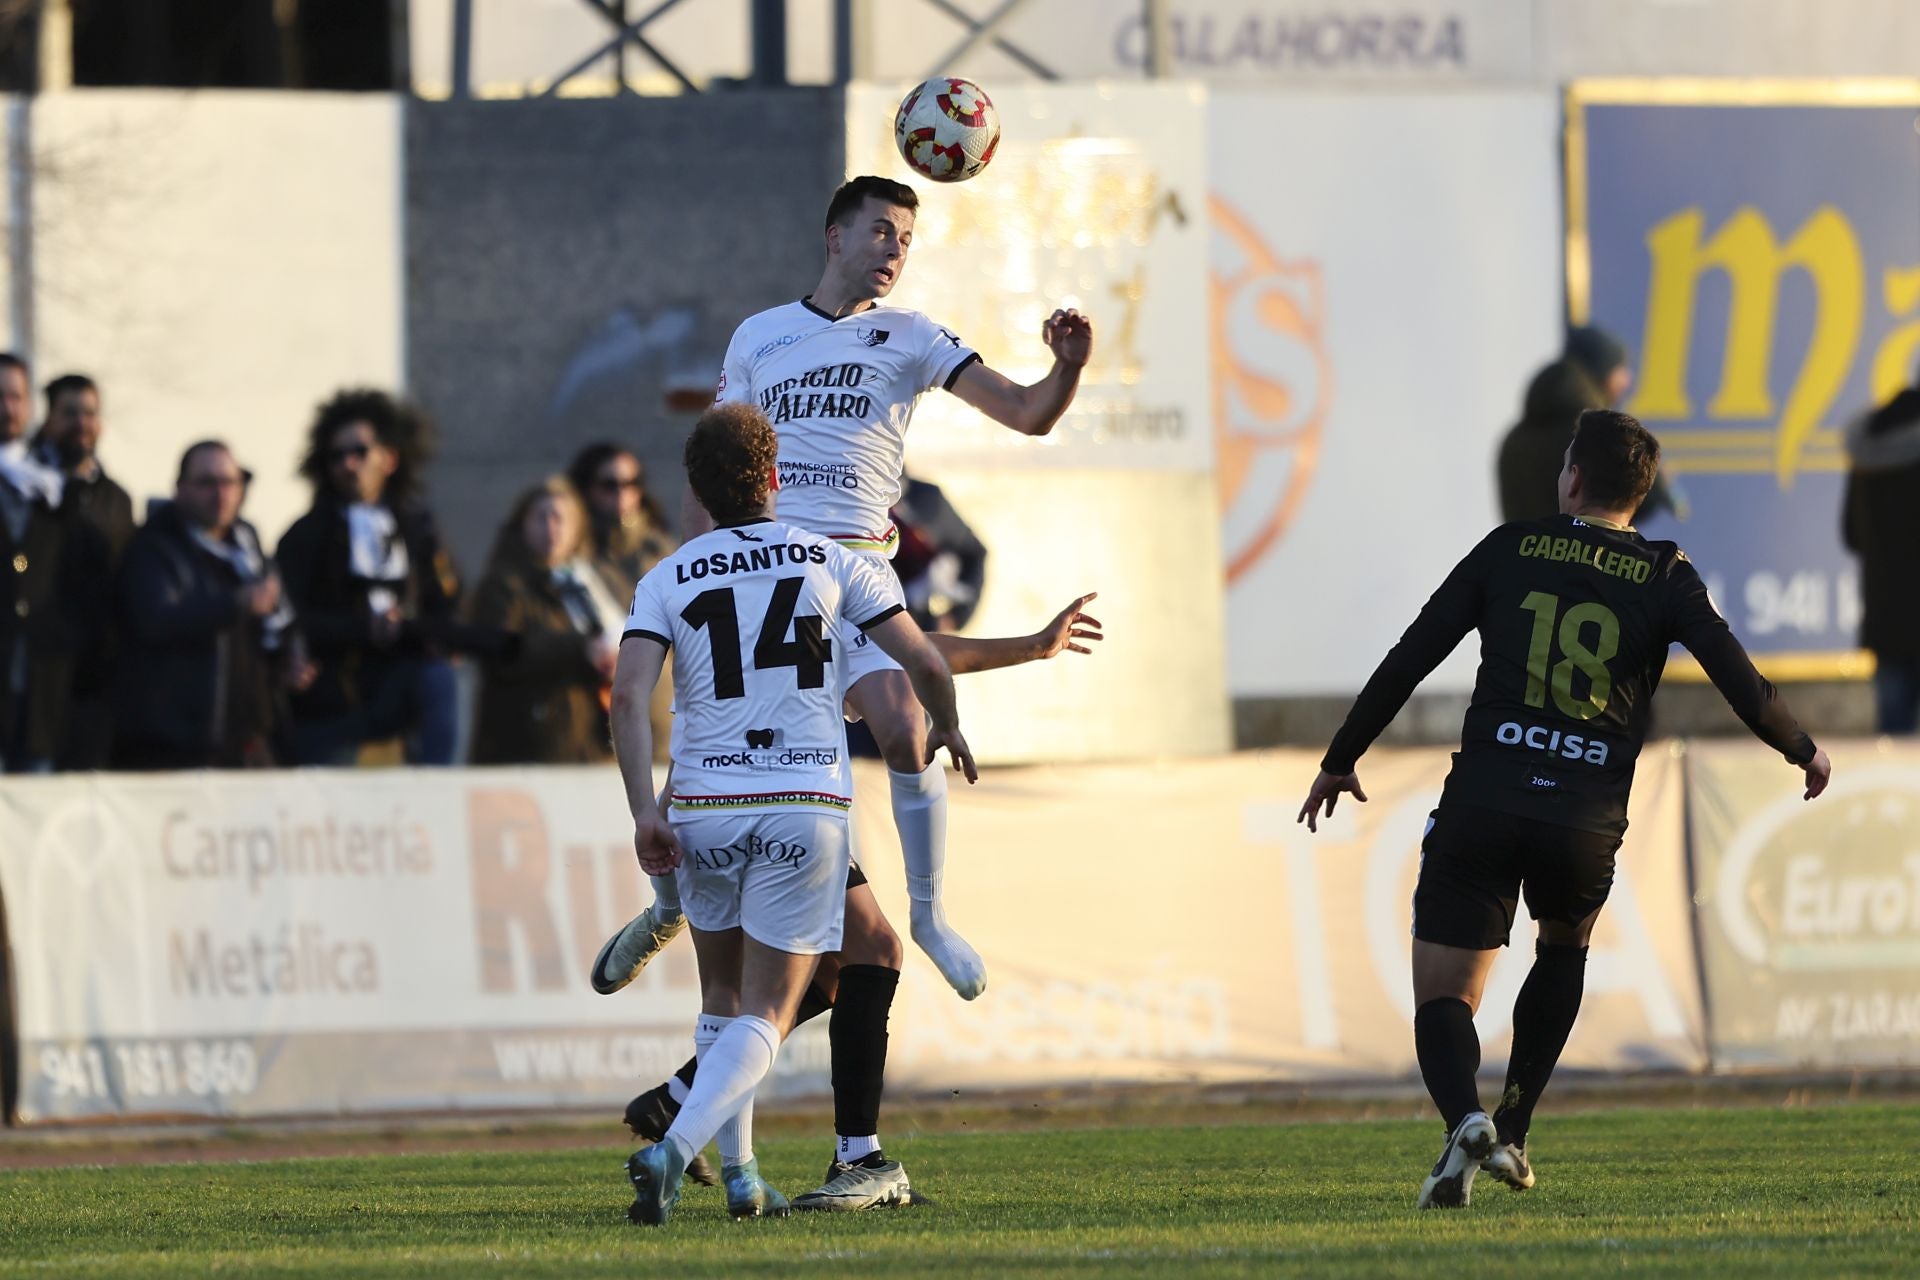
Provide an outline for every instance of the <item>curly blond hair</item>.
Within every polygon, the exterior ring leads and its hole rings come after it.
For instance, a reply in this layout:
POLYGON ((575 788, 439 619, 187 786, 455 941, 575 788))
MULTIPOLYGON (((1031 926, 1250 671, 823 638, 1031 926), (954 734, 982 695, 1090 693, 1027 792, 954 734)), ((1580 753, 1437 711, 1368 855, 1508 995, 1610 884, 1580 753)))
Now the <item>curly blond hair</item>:
POLYGON ((683 459, 693 493, 717 523, 751 518, 762 513, 769 490, 769 481, 777 456, 777 436, 764 415, 753 405, 727 402, 710 407, 695 424, 686 443, 683 459))

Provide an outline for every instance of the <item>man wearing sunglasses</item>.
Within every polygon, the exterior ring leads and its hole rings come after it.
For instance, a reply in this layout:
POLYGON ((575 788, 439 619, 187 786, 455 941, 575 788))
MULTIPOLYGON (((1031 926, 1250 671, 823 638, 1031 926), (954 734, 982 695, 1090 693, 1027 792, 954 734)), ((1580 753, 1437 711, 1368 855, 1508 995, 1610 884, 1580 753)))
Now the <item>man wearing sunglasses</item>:
POLYGON ((314 505, 284 535, 276 557, 308 642, 318 676, 293 702, 292 748, 296 764, 351 765, 365 743, 404 738, 409 763, 452 764, 456 749, 456 682, 448 654, 460 589, 433 517, 418 492, 418 471, 431 449, 431 426, 417 408, 375 389, 343 390, 318 409, 300 472, 315 487, 314 505))

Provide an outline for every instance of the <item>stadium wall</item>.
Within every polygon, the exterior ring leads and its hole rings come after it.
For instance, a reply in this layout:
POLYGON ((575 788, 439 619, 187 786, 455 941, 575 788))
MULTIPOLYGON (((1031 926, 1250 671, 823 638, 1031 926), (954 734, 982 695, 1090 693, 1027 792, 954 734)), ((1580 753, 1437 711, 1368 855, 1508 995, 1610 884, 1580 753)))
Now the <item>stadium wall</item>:
POLYGON ((4 346, 30 358, 38 385, 71 370, 92 375, 104 390, 103 465, 133 496, 140 515, 148 498, 171 495, 180 452, 197 439, 224 437, 256 475, 247 512, 270 543, 308 504, 307 486, 294 475, 312 408, 334 386, 356 383, 396 386, 403 379, 400 99, 373 95, 95 90, 7 100, 8 207, 4 346))
MULTIPOLYGON (((677 942, 623 994, 598 998, 584 980, 600 941, 643 903, 619 781, 611 769, 525 769, 10 779, 0 791, 0 884, 11 933, 21 1122, 158 1115, 368 1114, 395 1110, 617 1105, 685 1057, 698 998, 690 946, 677 942)), ((911 948, 893 1022, 890 1082, 923 1093, 1119 1083, 1398 1080, 1412 1078, 1406 915, 1425 820, 1449 761, 1444 751, 1386 751, 1365 768, 1371 804, 1348 807, 1316 838, 1293 820, 1314 759, 1289 751, 1161 765, 1095 765, 994 771, 954 809, 948 910, 987 960, 992 984, 978 1003, 962 1004, 911 948)), ((1920 922, 1920 867, 1907 836, 1920 791, 1920 748, 1841 743, 1842 781, 1818 805, 1802 807, 1788 771, 1762 749, 1656 747, 1643 759, 1612 901, 1595 936, 1583 1014, 1563 1062, 1612 1074, 1920 1065, 1920 996, 1911 979, 1920 922)), ((859 767, 855 850, 890 911, 904 906, 883 770, 859 767)), ((1494 971, 1479 1023, 1492 1070, 1505 1052, 1507 1011, 1530 962, 1531 925, 1523 920, 1494 971)), ((775 1096, 816 1096, 827 1089, 826 1040, 819 1022, 802 1029, 783 1054, 775 1096)))
POLYGON ((694 415, 709 402, 728 339, 741 318, 802 295, 818 277, 824 201, 844 175, 843 111, 838 93, 822 91, 583 101, 408 103, 406 111, 407 376, 409 388, 441 420, 444 444, 431 476, 443 523, 461 564, 477 575, 499 522, 519 493, 594 440, 614 437, 637 449, 671 513, 683 484, 678 455, 694 415))

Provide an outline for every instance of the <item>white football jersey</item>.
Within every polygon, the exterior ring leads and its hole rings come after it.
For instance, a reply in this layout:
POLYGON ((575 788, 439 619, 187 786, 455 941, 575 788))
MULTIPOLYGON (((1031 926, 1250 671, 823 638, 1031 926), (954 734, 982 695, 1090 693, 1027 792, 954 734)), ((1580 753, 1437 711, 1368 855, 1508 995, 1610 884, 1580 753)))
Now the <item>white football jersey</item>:
POLYGON ((691 540, 652 568, 639 583, 624 635, 653 639, 674 651, 675 718, 671 806, 682 813, 802 805, 847 812, 852 795, 842 715, 850 643, 858 634, 905 609, 896 577, 884 565, 789 523, 764 520, 721 527, 691 540))
POLYGON ((751 402, 765 413, 779 437, 779 518, 857 549, 892 557, 898 538, 888 514, 901 492, 906 431, 918 396, 935 387, 950 389, 964 368, 980 358, 951 332, 919 312, 880 305, 837 320, 802 300, 759 313, 742 323, 731 338, 715 400, 751 402))

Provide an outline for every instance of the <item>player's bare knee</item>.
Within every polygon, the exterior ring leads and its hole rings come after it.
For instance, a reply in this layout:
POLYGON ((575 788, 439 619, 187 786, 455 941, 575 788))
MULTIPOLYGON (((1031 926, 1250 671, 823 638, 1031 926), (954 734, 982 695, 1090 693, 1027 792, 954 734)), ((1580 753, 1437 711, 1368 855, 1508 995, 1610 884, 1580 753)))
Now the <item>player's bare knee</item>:
POLYGON ((927 767, 925 755, 926 727, 916 708, 913 715, 889 716, 876 723, 870 724, 883 759, 889 769, 898 773, 917 774, 927 767))
POLYGON ((893 749, 883 750, 883 758, 888 768, 894 772, 904 774, 918 774, 928 766, 922 748, 915 744, 905 744, 893 749))
POLYGON ((876 911, 855 913, 850 910, 847 916, 840 959, 842 965, 873 965, 898 970, 904 961, 904 948, 900 937, 883 915, 876 911))
POLYGON ((1589 946, 1595 920, 1591 917, 1576 924, 1560 922, 1540 922, 1538 932, 1538 944, 1544 947, 1585 949, 1589 946))

